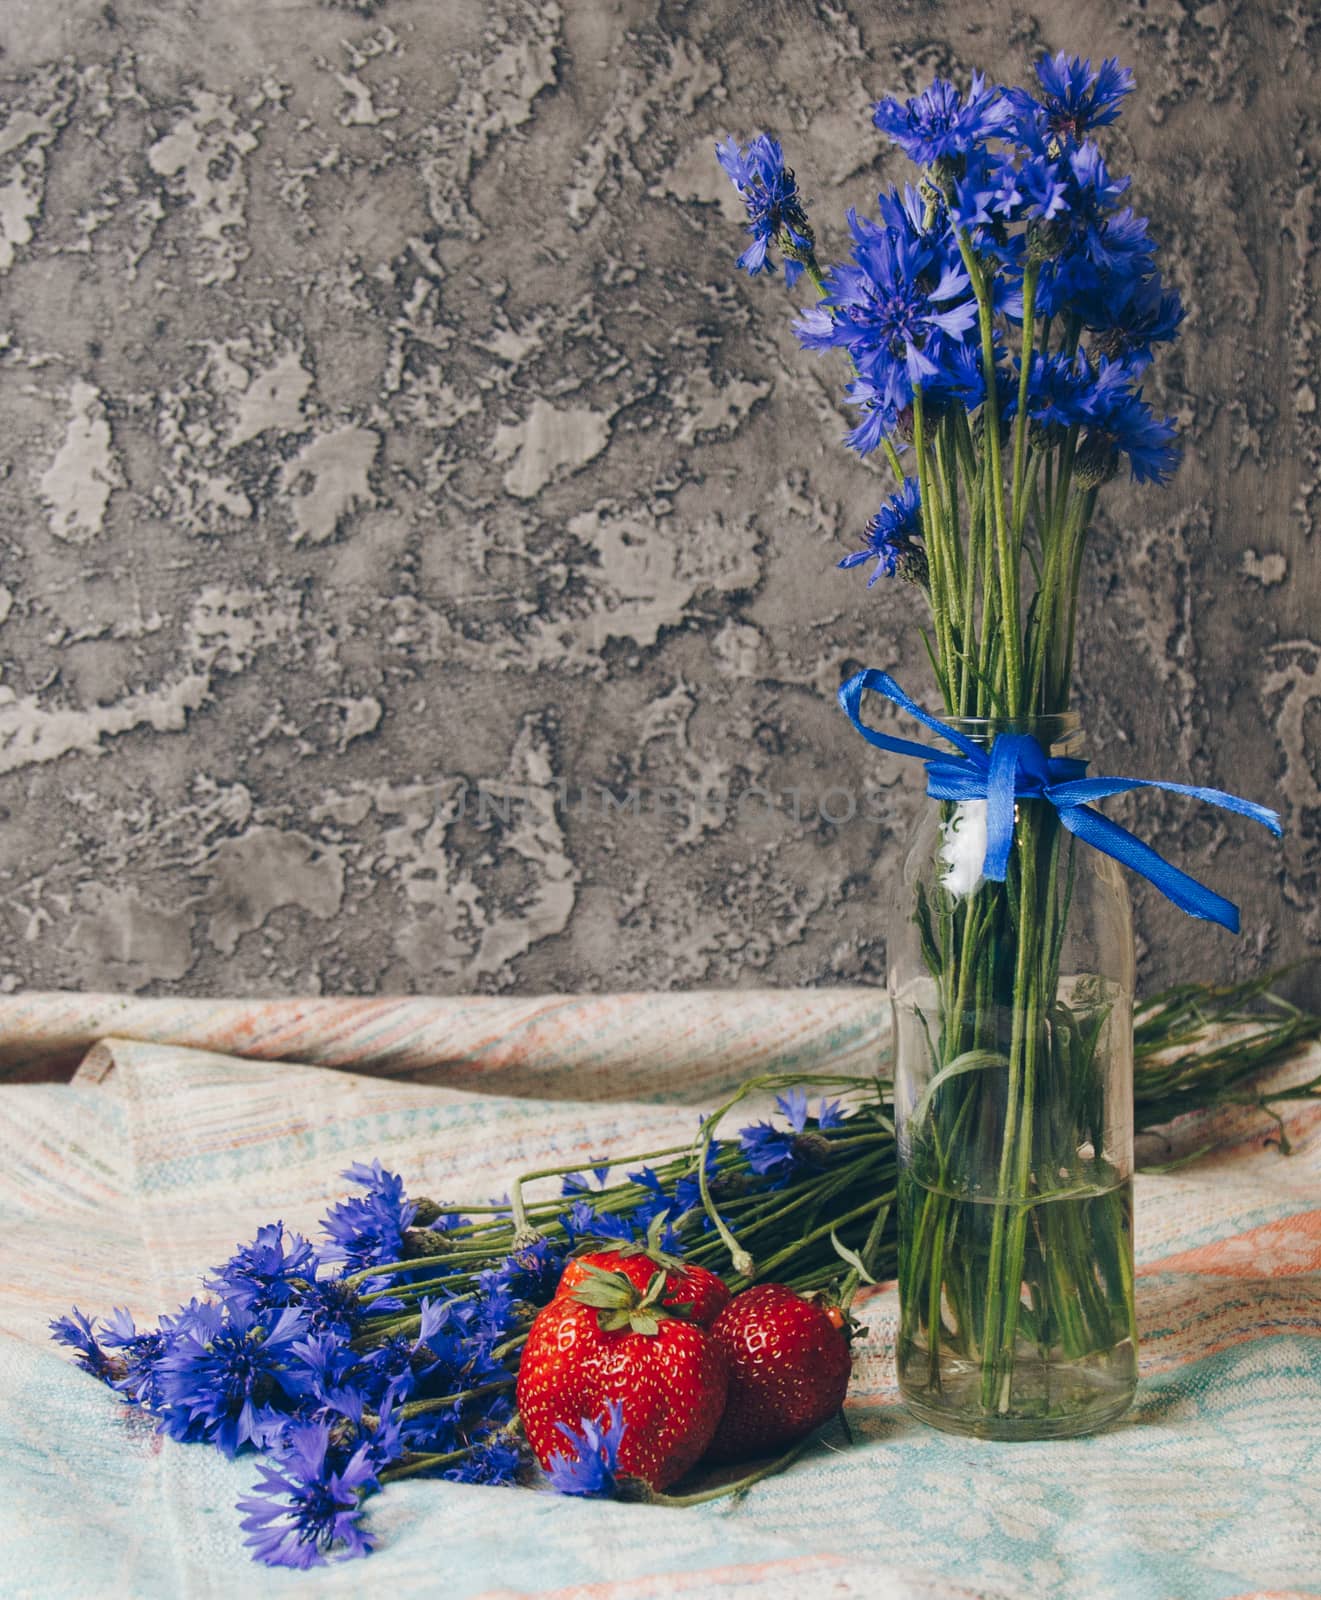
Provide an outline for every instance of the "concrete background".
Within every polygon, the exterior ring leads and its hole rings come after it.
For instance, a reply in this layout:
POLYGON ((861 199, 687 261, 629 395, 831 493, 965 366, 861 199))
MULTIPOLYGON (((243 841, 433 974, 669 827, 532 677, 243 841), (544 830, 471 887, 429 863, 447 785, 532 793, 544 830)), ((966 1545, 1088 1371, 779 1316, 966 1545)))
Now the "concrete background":
POLYGON ((1148 387, 1183 422, 1189 456, 1170 490, 1108 492, 1086 573, 1082 708, 1097 769, 1221 784, 1282 807, 1287 839, 1155 795, 1109 804, 1110 812, 1242 904, 1245 934, 1236 941, 1136 889, 1145 984, 1244 973, 1321 949, 1321 583, 1316 230, 1321 26, 1314 6, 1171 0, 744 5, 731 0, 397 0, 339 5, 290 0, 8 0, 0 9, 0 987, 113 987, 153 993, 452 992, 868 983, 880 979, 900 842, 922 798, 917 770, 869 754, 832 705, 844 669, 874 664, 929 692, 910 591, 833 569, 880 495, 884 479, 841 448, 840 370, 797 349, 782 285, 736 277, 737 215, 710 152, 722 133, 778 132, 810 197, 826 254, 842 246, 842 211, 908 170, 869 128, 870 101, 974 65, 1021 82, 1043 50, 1120 55, 1140 84, 1111 145, 1191 310, 1184 339, 1148 387), (597 785, 640 794, 640 815, 605 805, 597 785), (841 792, 872 788, 854 820, 841 792))

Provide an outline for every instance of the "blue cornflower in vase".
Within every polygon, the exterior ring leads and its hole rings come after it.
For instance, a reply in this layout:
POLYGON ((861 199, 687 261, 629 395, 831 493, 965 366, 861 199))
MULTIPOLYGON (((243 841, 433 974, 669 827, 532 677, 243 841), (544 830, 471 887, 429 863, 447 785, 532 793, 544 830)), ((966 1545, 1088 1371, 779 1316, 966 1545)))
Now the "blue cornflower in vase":
POLYGON ((1174 340, 1185 315, 1178 291, 1165 288, 1157 272, 1145 277, 1111 273, 1097 275, 1093 286, 1076 294, 1072 306, 1088 331, 1090 345, 1097 353, 1124 361, 1131 371, 1141 371, 1153 361, 1153 345, 1174 340))
POLYGON ((332 1447, 332 1425, 326 1421, 291 1425, 286 1435, 280 1467, 259 1466, 260 1481, 254 1494, 238 1501, 238 1509, 246 1514, 241 1524, 255 1558, 269 1565, 304 1569, 325 1563, 327 1555, 334 1553, 344 1559, 365 1555, 373 1548, 370 1538, 359 1525, 364 1499, 380 1487, 369 1446, 363 1443, 346 1458, 332 1447))
POLYGON ((620 1480, 618 1453, 627 1428, 623 1415, 623 1402, 609 1399, 606 1403, 606 1416, 596 1419, 584 1417, 576 1429, 562 1421, 555 1425, 570 1447, 568 1452, 552 1454, 548 1473, 550 1486, 562 1494, 587 1497, 609 1497, 617 1492, 620 1480))
POLYGON ((816 351, 842 347, 851 355, 860 379, 873 389, 872 404, 885 415, 896 415, 911 402, 914 388, 939 375, 943 357, 977 321, 977 307, 970 295, 970 283, 948 231, 917 237, 893 227, 881 227, 850 210, 848 221, 854 238, 853 263, 836 265, 825 274, 822 304, 804 312, 794 326, 801 344, 816 351))
POLYGON ((881 576, 902 576, 905 580, 922 584, 927 583, 927 564, 925 552, 919 541, 922 533, 919 486, 916 479, 905 478, 902 490, 887 500, 865 528, 865 548, 851 553, 838 562, 839 568, 852 568, 872 560, 876 564, 866 586, 872 587, 881 576))
MULTIPOLYGON (((1046 355, 1035 352, 1030 363, 1028 386, 1028 415, 1033 425, 1035 442, 1043 446, 1059 440, 1072 427, 1087 424, 1107 402, 1106 396, 1128 382, 1128 373, 1122 365, 1102 359, 1095 368, 1083 351, 1071 356, 1064 351, 1046 355)), ((1018 388, 1016 379, 1004 403, 1003 414, 1009 420, 1017 414, 1018 388)), ((1014 366, 1022 368, 1017 357, 1014 366)))
POLYGON ((950 82, 938 78, 918 96, 903 102, 893 97, 884 98, 874 106, 873 123, 919 165, 927 166, 942 162, 957 162, 985 139, 999 135, 1012 120, 1013 109, 998 86, 987 87, 983 74, 973 71, 967 98, 950 82))
POLYGON ((781 145, 764 132, 742 148, 732 136, 716 146, 717 159, 744 201, 753 242, 738 259, 738 266, 753 276, 763 271, 773 272, 776 266, 767 253, 774 243, 785 253, 785 274, 787 286, 793 287, 807 264, 814 264, 814 238, 792 170, 785 168, 781 145))
POLYGON ((1092 129, 1112 123, 1120 116, 1120 103, 1135 87, 1131 69, 1121 67, 1116 58, 1106 58, 1098 69, 1093 70, 1091 60, 1059 52, 1053 57, 1045 57, 1035 67, 1042 92, 1036 99, 1026 89, 1010 89, 1005 93, 1016 117, 1015 132, 1021 124, 1041 124, 1054 139, 1077 143, 1092 129))
POLYGON ((1075 477, 1081 487, 1096 487, 1111 478, 1126 457, 1133 481, 1163 483, 1175 472, 1182 455, 1174 441, 1177 432, 1173 417, 1159 418, 1138 391, 1114 385, 1098 393, 1076 456, 1075 477))

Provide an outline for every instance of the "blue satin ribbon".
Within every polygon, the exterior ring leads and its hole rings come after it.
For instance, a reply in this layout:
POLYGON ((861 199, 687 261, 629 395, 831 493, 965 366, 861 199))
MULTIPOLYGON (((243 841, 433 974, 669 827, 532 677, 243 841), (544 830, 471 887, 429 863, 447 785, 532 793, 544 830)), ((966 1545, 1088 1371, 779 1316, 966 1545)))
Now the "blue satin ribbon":
POLYGON ((839 702, 856 731, 876 748, 925 761, 928 796, 943 801, 987 801, 987 847, 982 876, 1003 883, 1013 840, 1016 800, 1044 800, 1056 808, 1061 825, 1076 837, 1142 875, 1185 913, 1239 931, 1238 907, 1179 870, 1127 830, 1098 813, 1088 802, 1143 787, 1183 794, 1263 823, 1278 837, 1283 832, 1276 811, 1212 788, 1122 777, 1086 777, 1086 761, 1069 758, 1049 758, 1031 735, 999 733, 988 751, 917 706, 889 675, 871 668, 854 674, 838 691, 839 702), (953 758, 930 746, 878 732, 861 721, 859 709, 863 693, 870 691, 884 696, 956 748, 963 759, 953 758))

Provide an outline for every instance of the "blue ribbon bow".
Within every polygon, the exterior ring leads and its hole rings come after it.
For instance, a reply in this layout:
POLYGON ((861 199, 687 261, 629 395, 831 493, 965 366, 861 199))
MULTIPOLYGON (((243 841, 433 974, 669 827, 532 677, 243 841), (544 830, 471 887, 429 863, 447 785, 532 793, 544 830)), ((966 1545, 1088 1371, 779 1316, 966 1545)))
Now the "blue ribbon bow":
POLYGON ((1003 883, 1013 840, 1015 800, 1045 800, 1054 806, 1065 830, 1143 876, 1187 914, 1239 931, 1238 907, 1179 870, 1127 830, 1095 811, 1088 802, 1142 787, 1183 794, 1261 822, 1278 837, 1283 832, 1276 811, 1215 789, 1151 780, 1116 777, 1086 777, 1086 761, 1069 758, 1049 758, 1031 735, 999 733, 988 751, 917 706, 888 674, 868 668, 852 676, 838 691, 839 702, 856 731, 874 747, 925 761, 928 797, 955 802, 987 801, 987 846, 982 876, 1003 883), (946 756, 934 747, 880 733, 861 722, 858 706, 867 690, 886 697, 960 751, 963 759, 946 756))

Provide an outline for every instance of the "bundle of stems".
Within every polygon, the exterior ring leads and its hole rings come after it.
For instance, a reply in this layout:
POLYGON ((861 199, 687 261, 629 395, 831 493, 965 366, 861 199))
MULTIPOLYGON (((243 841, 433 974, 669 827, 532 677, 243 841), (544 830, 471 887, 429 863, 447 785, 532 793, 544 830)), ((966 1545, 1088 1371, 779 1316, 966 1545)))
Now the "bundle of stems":
MULTIPOLYGON (((833 1290, 847 1301, 860 1283, 892 1279, 899 1269, 894 1203, 897 1160, 890 1081, 883 1060, 876 1076, 770 1074, 753 1078, 706 1119, 695 1143, 603 1159, 616 1169, 647 1163, 659 1186, 671 1195, 682 1180, 704 1172, 703 1203, 678 1218, 675 1226, 685 1259, 718 1271, 736 1292, 755 1280, 784 1282, 802 1292, 833 1290), (737 1141, 718 1139, 725 1119, 751 1096, 774 1093, 792 1086, 839 1095, 847 1106, 839 1125, 809 1132, 787 1178, 771 1188, 753 1172, 737 1141)), ((1321 1101, 1321 1071, 1302 1083, 1264 1090, 1254 1084, 1321 1034, 1321 1016, 1299 1009, 1271 991, 1271 975, 1222 988, 1181 984, 1144 1003, 1135 1024, 1135 1126, 1148 1133, 1178 1117, 1228 1107, 1254 1106, 1279 1121, 1279 1107, 1288 1102, 1321 1101)), ((525 1188, 580 1171, 582 1163, 533 1170, 516 1180, 510 1207, 463 1207, 478 1218, 448 1232, 445 1252, 396 1264, 412 1281, 377 1293, 404 1302, 405 1308, 371 1320, 358 1342, 364 1346, 417 1329, 419 1318, 411 1307, 429 1295, 476 1293, 481 1272, 534 1236, 564 1247, 572 1241, 566 1221, 582 1193, 528 1198, 525 1188)), ((656 1187, 626 1177, 591 1193, 587 1201, 596 1217, 626 1219, 655 1197, 656 1187)), ((388 1276, 390 1266, 374 1265, 359 1277, 388 1276)), ((523 1341, 516 1335, 506 1351, 512 1358, 523 1341)))

